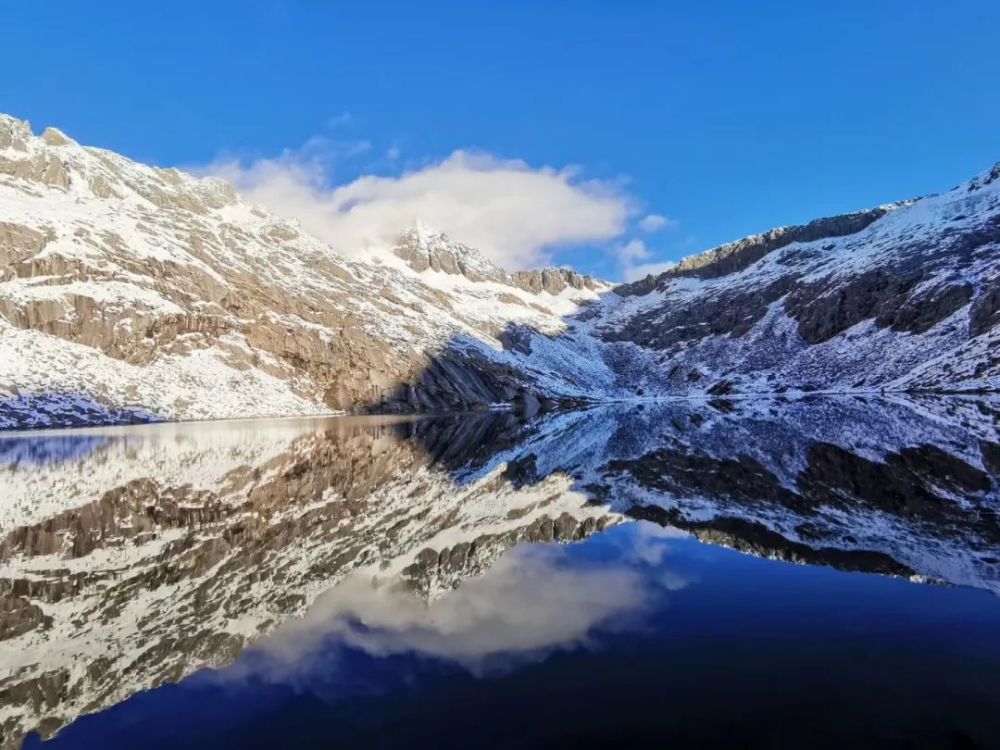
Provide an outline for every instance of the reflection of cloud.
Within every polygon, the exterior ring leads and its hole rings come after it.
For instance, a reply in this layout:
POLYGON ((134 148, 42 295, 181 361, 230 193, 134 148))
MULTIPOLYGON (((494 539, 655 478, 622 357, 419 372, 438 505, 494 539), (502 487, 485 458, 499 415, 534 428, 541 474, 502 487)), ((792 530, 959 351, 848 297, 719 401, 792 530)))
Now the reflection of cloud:
POLYGON ((635 524, 633 532, 629 535, 627 548, 622 553, 627 559, 639 562, 649 566, 661 566, 670 547, 669 540, 689 538, 689 533, 673 527, 663 527, 649 522, 641 521, 635 524))
MULTIPOLYGON (((320 598, 303 619, 286 626, 258 646, 278 673, 294 672, 325 644, 335 642, 378 656, 412 652, 452 661, 476 671, 489 657, 539 654, 588 642, 588 634, 600 626, 608 627, 645 611, 654 598, 659 581, 645 578, 640 560, 573 567, 565 547, 552 546, 523 546, 508 550, 484 576, 467 580, 457 589, 429 603, 399 586, 379 585, 361 575, 347 580, 320 598)), ((642 540, 646 548, 650 543, 648 533, 642 540)))

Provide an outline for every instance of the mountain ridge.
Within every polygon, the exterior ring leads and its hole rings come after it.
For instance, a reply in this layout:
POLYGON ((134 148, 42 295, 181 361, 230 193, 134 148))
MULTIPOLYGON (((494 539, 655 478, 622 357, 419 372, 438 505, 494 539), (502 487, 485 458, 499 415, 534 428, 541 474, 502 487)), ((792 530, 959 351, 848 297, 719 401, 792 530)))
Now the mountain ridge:
POLYGON ((612 284, 566 267, 548 267, 510 272, 493 263, 472 247, 452 240, 444 233, 434 233, 419 224, 401 233, 391 251, 419 273, 428 270, 449 274, 459 274, 473 281, 494 281, 535 293, 546 292, 557 295, 568 287, 576 289, 605 290, 611 288, 612 284))
POLYGON ((396 244, 359 256, 349 248, 337 249, 243 198, 226 182, 139 164, 106 150, 83 147, 53 127, 36 136, 26 122, 0 115, 0 428, 46 427, 129 421, 200 419, 364 411, 420 411, 514 406, 531 410, 544 403, 808 391, 996 390, 1000 382, 1000 164, 945 193, 759 233, 692 256, 655 277, 617 286, 564 268, 506 272, 468 246, 420 226, 404 230, 396 244))
POLYGON ((911 199, 829 217, 814 219, 804 224, 778 227, 721 244, 713 248, 684 257, 672 267, 658 274, 649 274, 643 279, 618 285, 615 291, 625 297, 635 293, 646 293, 664 278, 691 276, 698 278, 715 278, 742 270, 769 253, 793 243, 803 241, 808 242, 857 233, 892 210, 911 204, 919 199, 911 199), (635 287, 645 291, 638 292, 631 291, 635 287))

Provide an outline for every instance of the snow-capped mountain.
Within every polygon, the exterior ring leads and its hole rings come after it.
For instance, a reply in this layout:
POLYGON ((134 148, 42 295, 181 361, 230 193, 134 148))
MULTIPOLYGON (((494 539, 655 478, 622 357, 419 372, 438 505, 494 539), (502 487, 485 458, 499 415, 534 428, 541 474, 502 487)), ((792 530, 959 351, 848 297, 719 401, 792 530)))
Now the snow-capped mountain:
POLYGON ((492 281, 536 293, 544 291, 552 295, 558 295, 568 288, 600 291, 608 289, 609 284, 564 268, 549 268, 540 270, 508 272, 495 265, 471 247, 451 240, 443 233, 435 234, 419 224, 402 234, 393 250, 394 254, 406 261, 411 268, 419 272, 427 270, 449 274, 458 274, 472 281, 492 281))
POLYGON ((508 272, 473 249, 420 226, 402 232, 396 245, 358 253, 331 246, 241 198, 226 182, 138 164, 111 152, 82 146, 51 127, 36 137, 26 122, 0 115, 0 427, 387 410, 473 407, 538 399, 602 400, 707 392, 809 390, 993 389, 1000 386, 1000 165, 947 193, 753 236, 688 259, 658 277, 616 287, 565 269, 508 272))
MULTIPOLYGON (((551 335, 565 328, 564 318, 611 286, 559 269, 520 276, 501 272, 472 250, 421 229, 404 235, 398 247, 353 259, 240 198, 225 182, 140 165, 108 151, 83 147, 52 128, 35 137, 26 122, 0 116, 0 425, 35 425, 156 418, 178 419, 316 413, 393 403, 399 408, 466 405, 513 398, 521 381, 563 380, 554 367, 524 378, 516 356, 506 352, 499 337, 512 322, 551 335), (449 262, 460 256, 464 274, 449 262)), ((550 390, 585 395, 580 387, 552 382, 550 390)))
POLYGON ((660 276, 620 287, 592 314, 591 331, 604 340, 628 341, 660 353, 651 386, 671 392, 701 390, 773 391, 787 389, 936 389, 940 390, 997 389, 1000 381, 1000 163, 987 172, 943 194, 777 230, 741 240, 690 258, 660 276))

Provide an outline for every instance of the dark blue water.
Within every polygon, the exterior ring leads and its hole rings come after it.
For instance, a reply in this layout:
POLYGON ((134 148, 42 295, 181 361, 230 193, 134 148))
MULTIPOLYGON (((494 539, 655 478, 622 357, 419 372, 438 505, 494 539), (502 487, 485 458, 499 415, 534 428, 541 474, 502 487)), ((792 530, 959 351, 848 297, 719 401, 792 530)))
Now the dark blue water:
POLYGON ((626 525, 564 548, 544 561, 549 568, 579 573, 580 590, 567 596, 587 598, 587 573, 617 572, 636 591, 579 637, 532 649, 503 651, 502 640, 458 650, 452 659, 407 646, 407 638, 373 638, 365 649, 332 635, 278 667, 264 649, 250 650, 231 668, 141 694, 101 714, 83 717, 43 746, 56 748, 497 747, 956 747, 1000 747, 1000 600, 986 591, 916 584, 906 580, 761 559, 686 538, 674 538, 645 523, 626 525))
POLYGON ((319 748, 1000 748, 1000 400, 902 397, 649 403, 520 418, 508 413, 409 419, 323 419, 150 426, 3 436, 0 448, 0 748, 319 748))

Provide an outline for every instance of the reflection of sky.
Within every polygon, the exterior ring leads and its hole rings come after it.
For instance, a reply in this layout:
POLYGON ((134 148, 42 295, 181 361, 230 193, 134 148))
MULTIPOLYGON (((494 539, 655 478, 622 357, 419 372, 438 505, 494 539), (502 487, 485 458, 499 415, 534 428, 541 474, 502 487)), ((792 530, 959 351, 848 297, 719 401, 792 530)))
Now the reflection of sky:
POLYGON ((514 548, 487 573, 426 605, 400 592, 356 579, 321 598, 304 620, 284 627, 223 672, 207 673, 135 697, 103 713, 78 720, 52 740, 51 746, 116 748, 433 747, 526 746, 548 745, 619 747, 673 737, 677 747, 727 747, 780 730, 786 747, 817 747, 814 734, 837 740, 831 747, 861 746, 854 737, 935 737, 938 730, 977 740, 998 739, 992 719, 999 707, 994 685, 1000 684, 1000 599, 982 591, 915 584, 905 580, 783 563, 744 555, 641 522, 618 527, 573 545, 514 548))
POLYGON ((156 422, 162 419, 144 410, 131 407, 114 408, 94 400, 84 394, 68 392, 23 392, 16 395, 0 396, 0 424, 21 429, 45 428, 55 425, 99 425, 134 424, 156 422))
POLYGON ((62 463, 79 460, 87 456, 107 442, 108 437, 97 435, 60 435, 56 436, 40 436, 9 438, 0 438, 0 466, 20 467, 62 463))
POLYGON ((622 549, 620 559, 609 564, 577 560, 572 547, 553 545, 523 545, 506 552, 483 576, 465 580, 460 587, 428 602, 401 586, 375 585, 370 578, 355 576, 319 598, 305 618, 292 622, 258 645, 255 670, 279 679, 300 669, 303 662, 314 665, 316 656, 333 643, 377 657, 413 653, 459 664, 477 672, 519 656, 540 658, 552 650, 588 644, 588 635, 596 629, 626 629, 651 607, 665 589, 683 587, 681 576, 671 573, 665 558, 671 534, 653 525, 642 525, 632 537, 633 547, 622 549))

